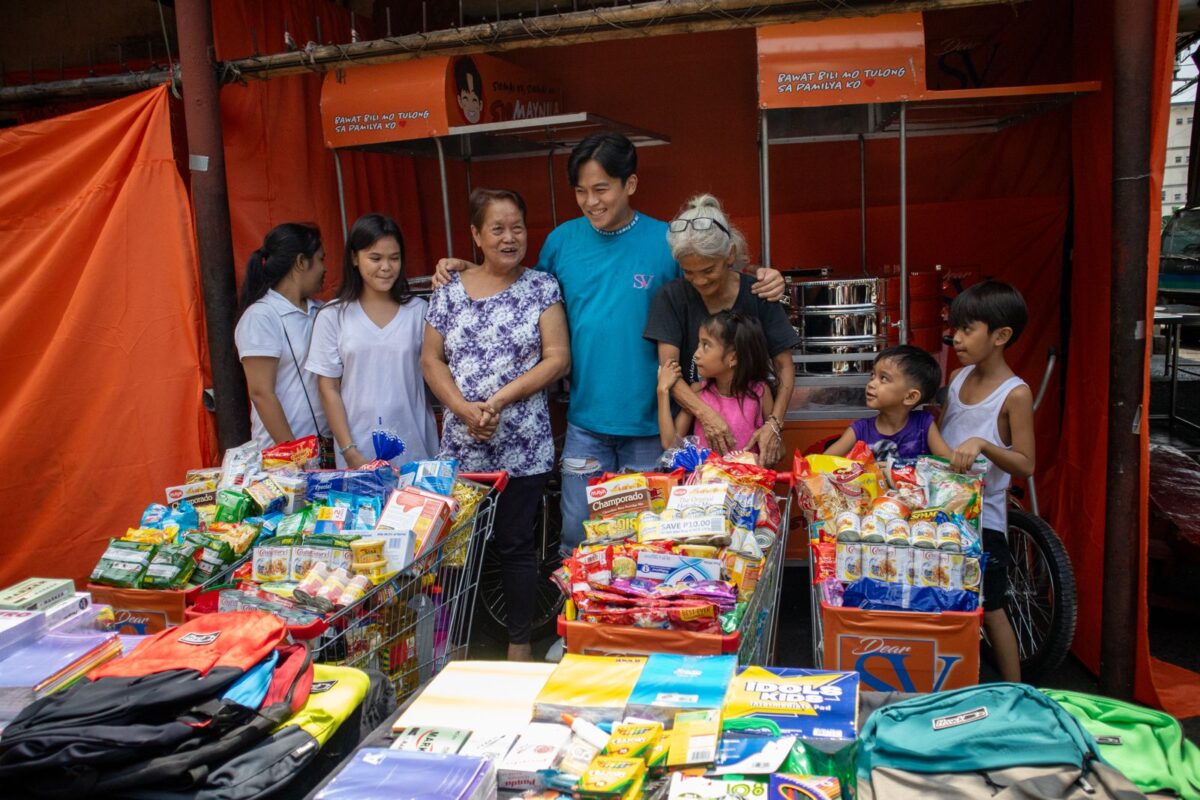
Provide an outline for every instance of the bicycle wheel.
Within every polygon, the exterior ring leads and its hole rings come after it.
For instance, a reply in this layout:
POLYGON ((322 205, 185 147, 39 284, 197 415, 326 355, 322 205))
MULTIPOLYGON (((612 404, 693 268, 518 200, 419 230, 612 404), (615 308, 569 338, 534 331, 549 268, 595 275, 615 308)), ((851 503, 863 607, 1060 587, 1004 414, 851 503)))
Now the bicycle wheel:
MULTIPOLYGON (((535 540, 537 544, 539 559, 534 616, 531 631, 531 641, 537 641, 550 635, 556 630, 557 618, 566 599, 549 577, 562 564, 559 552, 559 533, 561 529, 557 492, 549 489, 541 501, 541 507, 535 521, 535 540)), ((496 548, 485 546, 478 591, 476 622, 480 624, 485 635, 497 642, 504 643, 508 641, 506 603, 503 590, 502 566, 496 548)))
POLYGON ((1006 608, 1017 639, 1023 679, 1027 681, 1055 670, 1066 657, 1072 642, 1076 626, 1077 604, 1075 579, 1070 559, 1058 535, 1043 519, 1023 510, 1010 508, 1008 518, 1009 547, 1013 559, 1006 608))

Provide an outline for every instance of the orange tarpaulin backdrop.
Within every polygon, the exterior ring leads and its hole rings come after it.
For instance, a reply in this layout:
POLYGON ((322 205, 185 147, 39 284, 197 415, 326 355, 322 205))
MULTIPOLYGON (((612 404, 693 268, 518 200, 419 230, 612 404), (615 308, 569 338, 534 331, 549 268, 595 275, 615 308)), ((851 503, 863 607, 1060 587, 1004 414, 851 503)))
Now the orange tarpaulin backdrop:
MULTIPOLYGON (((333 152, 324 147, 319 108, 321 76, 314 73, 225 86, 220 94, 235 261, 239 280, 250 253, 261 245, 265 233, 276 224, 292 221, 315 221, 322 230, 328 270, 325 295, 331 294, 340 280, 343 244, 333 152)), ((349 11, 325 0, 213 0, 214 39, 219 60, 248 57, 261 47, 263 53, 282 50, 285 30, 301 45, 317 38, 316 21, 319 17, 322 41, 346 42, 350 39, 349 11)), ((430 264, 412 160, 364 153, 347 152, 341 155, 346 189, 347 225, 367 212, 382 212, 396 218, 406 236, 406 256, 410 266, 430 264)), ((356 23, 360 37, 370 37, 370 22, 359 17, 356 23)))
POLYGON ((214 456, 209 418, 202 408, 202 315, 190 204, 173 156, 166 88, 160 88, 81 112, 0 131, 0 284, 6 288, 0 297, 0 438, 7 456, 0 461, 0 506, 7 515, 0 571, 0 586, 31 576, 86 577, 111 536, 121 536, 150 501, 164 501, 164 486, 181 481, 187 468, 206 463, 214 456))

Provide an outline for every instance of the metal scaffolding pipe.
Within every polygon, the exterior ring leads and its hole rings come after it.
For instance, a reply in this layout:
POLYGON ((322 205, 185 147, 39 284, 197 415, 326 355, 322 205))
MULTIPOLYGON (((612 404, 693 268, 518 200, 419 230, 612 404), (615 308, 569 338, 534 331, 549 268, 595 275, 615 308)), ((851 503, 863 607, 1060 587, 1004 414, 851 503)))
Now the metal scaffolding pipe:
POLYGON ((188 76, 188 85, 183 97, 193 203, 207 337, 213 384, 218 441, 222 449, 237 446, 250 438, 250 417, 246 381, 235 349, 234 330, 237 319, 236 285, 216 67, 212 60, 213 46, 210 0, 177 0, 175 7, 181 67, 188 76))
POLYGON ((1112 208, 1111 290, 1105 535, 1099 680, 1104 695, 1132 700, 1135 677, 1140 564, 1141 504, 1130 500, 1139 496, 1143 453, 1140 426, 1147 423, 1141 407, 1146 380, 1145 350, 1151 141, 1150 128, 1155 20, 1140 0, 1114 0, 1113 37, 1112 208))
POLYGON ((448 188, 444 148, 440 138, 434 137, 437 152, 443 210, 443 218, 446 242, 447 257, 453 257, 452 229, 448 193, 448 188))
POLYGON ((773 262, 771 258, 770 223, 769 143, 768 111, 760 109, 760 220, 762 244, 762 252, 761 259, 763 266, 771 266, 773 262))
MULTIPOLYGON (((824 19, 834 15, 827 0, 659 0, 631 5, 503 20, 475 25, 343 44, 308 46, 299 50, 244 58, 222 63, 222 75, 228 83, 252 77, 260 79, 393 62, 426 56, 509 50, 755 27, 770 24, 824 19)), ((0 107, 86 95, 89 86, 104 86, 110 94, 115 88, 114 79, 134 76, 110 76, 66 82, 0 87, 0 107), (51 88, 58 84, 72 84, 61 88, 51 88), (57 94, 69 90, 73 94, 57 94)), ((838 16, 911 12, 997 4, 997 0, 861 0, 839 3, 838 16)), ((165 72, 145 73, 153 86, 169 78, 165 72)), ((1029 0, 999 0, 1012 6, 1029 0)))

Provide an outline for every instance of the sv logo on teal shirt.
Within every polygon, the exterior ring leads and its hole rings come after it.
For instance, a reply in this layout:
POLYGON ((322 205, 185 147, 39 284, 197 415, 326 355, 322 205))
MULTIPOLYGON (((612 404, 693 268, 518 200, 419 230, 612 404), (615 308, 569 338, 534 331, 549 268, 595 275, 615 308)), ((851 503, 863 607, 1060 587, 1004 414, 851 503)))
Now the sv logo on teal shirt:
POLYGON ((633 288, 638 289, 649 289, 652 282, 655 276, 651 274, 635 274, 633 277, 633 288))

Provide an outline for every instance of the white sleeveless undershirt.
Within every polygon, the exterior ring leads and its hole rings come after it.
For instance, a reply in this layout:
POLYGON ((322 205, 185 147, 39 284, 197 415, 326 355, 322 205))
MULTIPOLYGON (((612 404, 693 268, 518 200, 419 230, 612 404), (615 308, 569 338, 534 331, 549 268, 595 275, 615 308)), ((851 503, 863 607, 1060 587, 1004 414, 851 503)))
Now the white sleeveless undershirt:
MULTIPOLYGON (((1024 381, 1015 375, 1006 380, 985 399, 975 404, 966 404, 961 401, 960 391, 965 379, 974 370, 974 365, 963 368, 949 385, 947 406, 942 418, 941 433, 947 445, 953 449, 972 437, 978 437, 998 447, 1012 449, 1001 440, 998 424, 999 416, 1008 395, 1017 387, 1026 385, 1024 381)), ((1007 502, 1006 493, 1011 483, 1011 476, 990 462, 984 477, 982 527, 1003 531, 1007 530, 1007 502)))

